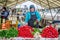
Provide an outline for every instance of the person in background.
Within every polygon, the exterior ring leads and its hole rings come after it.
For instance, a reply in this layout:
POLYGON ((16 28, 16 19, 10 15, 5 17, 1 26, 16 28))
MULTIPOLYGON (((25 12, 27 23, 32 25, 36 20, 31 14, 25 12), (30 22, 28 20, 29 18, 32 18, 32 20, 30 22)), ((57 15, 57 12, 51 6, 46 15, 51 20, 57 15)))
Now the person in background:
POLYGON ((39 26, 38 22, 41 20, 41 17, 38 11, 36 11, 34 5, 30 5, 30 12, 27 12, 26 14, 25 21, 28 26, 34 27, 38 28, 39 26))
POLYGON ((1 19, 1 24, 3 21, 3 19, 8 20, 9 11, 7 11, 6 7, 4 7, 2 8, 1 19))

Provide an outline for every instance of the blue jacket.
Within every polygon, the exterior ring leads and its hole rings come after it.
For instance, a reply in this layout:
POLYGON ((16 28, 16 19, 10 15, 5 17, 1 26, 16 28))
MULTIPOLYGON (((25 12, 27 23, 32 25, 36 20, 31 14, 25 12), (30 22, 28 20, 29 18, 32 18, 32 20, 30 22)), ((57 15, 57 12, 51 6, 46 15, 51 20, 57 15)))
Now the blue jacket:
POLYGON ((27 23, 31 17, 31 14, 34 15, 36 13, 37 20, 39 21, 41 20, 41 16, 38 11, 36 11, 34 13, 28 12, 26 13, 25 22, 27 23), (30 14, 31 13, 31 14, 30 14))
POLYGON ((3 11, 1 14, 1 16, 8 17, 9 13, 9 11, 3 11))

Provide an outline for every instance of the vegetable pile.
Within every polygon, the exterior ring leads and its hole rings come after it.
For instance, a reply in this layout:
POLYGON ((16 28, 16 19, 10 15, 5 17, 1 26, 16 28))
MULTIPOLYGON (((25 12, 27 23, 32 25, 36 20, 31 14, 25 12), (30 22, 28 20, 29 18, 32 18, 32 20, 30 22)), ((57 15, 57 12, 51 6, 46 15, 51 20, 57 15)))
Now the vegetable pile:
POLYGON ((40 32, 38 33, 42 32, 37 28, 34 28, 34 32, 33 30, 32 34, 35 35, 35 33, 40 32))
POLYGON ((29 38, 33 38, 33 36, 32 32, 34 31, 32 27, 28 26, 23 26, 19 28, 18 31, 18 36, 20 37, 29 38))
POLYGON ((2 37, 8 38, 13 37, 17 37, 18 33, 18 32, 15 28, 11 28, 8 30, 1 30, 0 33, 0 37, 1 37, 4 38, 2 37))
POLYGON ((18 31, 14 28, 10 28, 7 32, 6 34, 6 38, 15 37, 17 37, 18 33, 18 31))
POLYGON ((0 32, 0 36, 1 38, 6 37, 7 30, 1 30, 0 32))
POLYGON ((58 36, 58 31, 54 28, 52 26, 48 26, 50 27, 45 28, 42 32, 41 36, 45 38, 57 38, 58 36))

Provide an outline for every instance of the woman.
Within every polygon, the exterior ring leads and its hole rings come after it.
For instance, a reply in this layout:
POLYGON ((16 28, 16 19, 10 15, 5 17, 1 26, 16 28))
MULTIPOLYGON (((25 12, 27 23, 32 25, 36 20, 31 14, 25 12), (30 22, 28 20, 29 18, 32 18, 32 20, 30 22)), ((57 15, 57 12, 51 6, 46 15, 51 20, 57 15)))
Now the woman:
POLYGON ((6 7, 3 7, 1 15, 1 24, 4 18, 6 21, 8 19, 9 11, 7 11, 6 7))
POLYGON ((26 15, 25 21, 28 26, 29 24, 29 26, 38 28, 39 27, 38 23, 41 19, 41 17, 39 13, 39 12, 36 11, 34 5, 30 5, 30 12, 27 12, 26 15), (37 23, 36 24, 36 25, 33 24, 37 23))

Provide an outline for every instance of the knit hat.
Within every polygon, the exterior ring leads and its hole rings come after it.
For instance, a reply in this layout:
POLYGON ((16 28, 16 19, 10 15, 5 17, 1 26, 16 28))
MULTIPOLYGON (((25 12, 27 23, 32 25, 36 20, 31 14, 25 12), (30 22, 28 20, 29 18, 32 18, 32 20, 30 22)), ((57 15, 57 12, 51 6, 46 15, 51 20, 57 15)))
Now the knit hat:
POLYGON ((6 10, 6 7, 3 7, 4 10, 6 10))
POLYGON ((33 8, 35 9, 34 5, 30 5, 30 9, 33 8))

